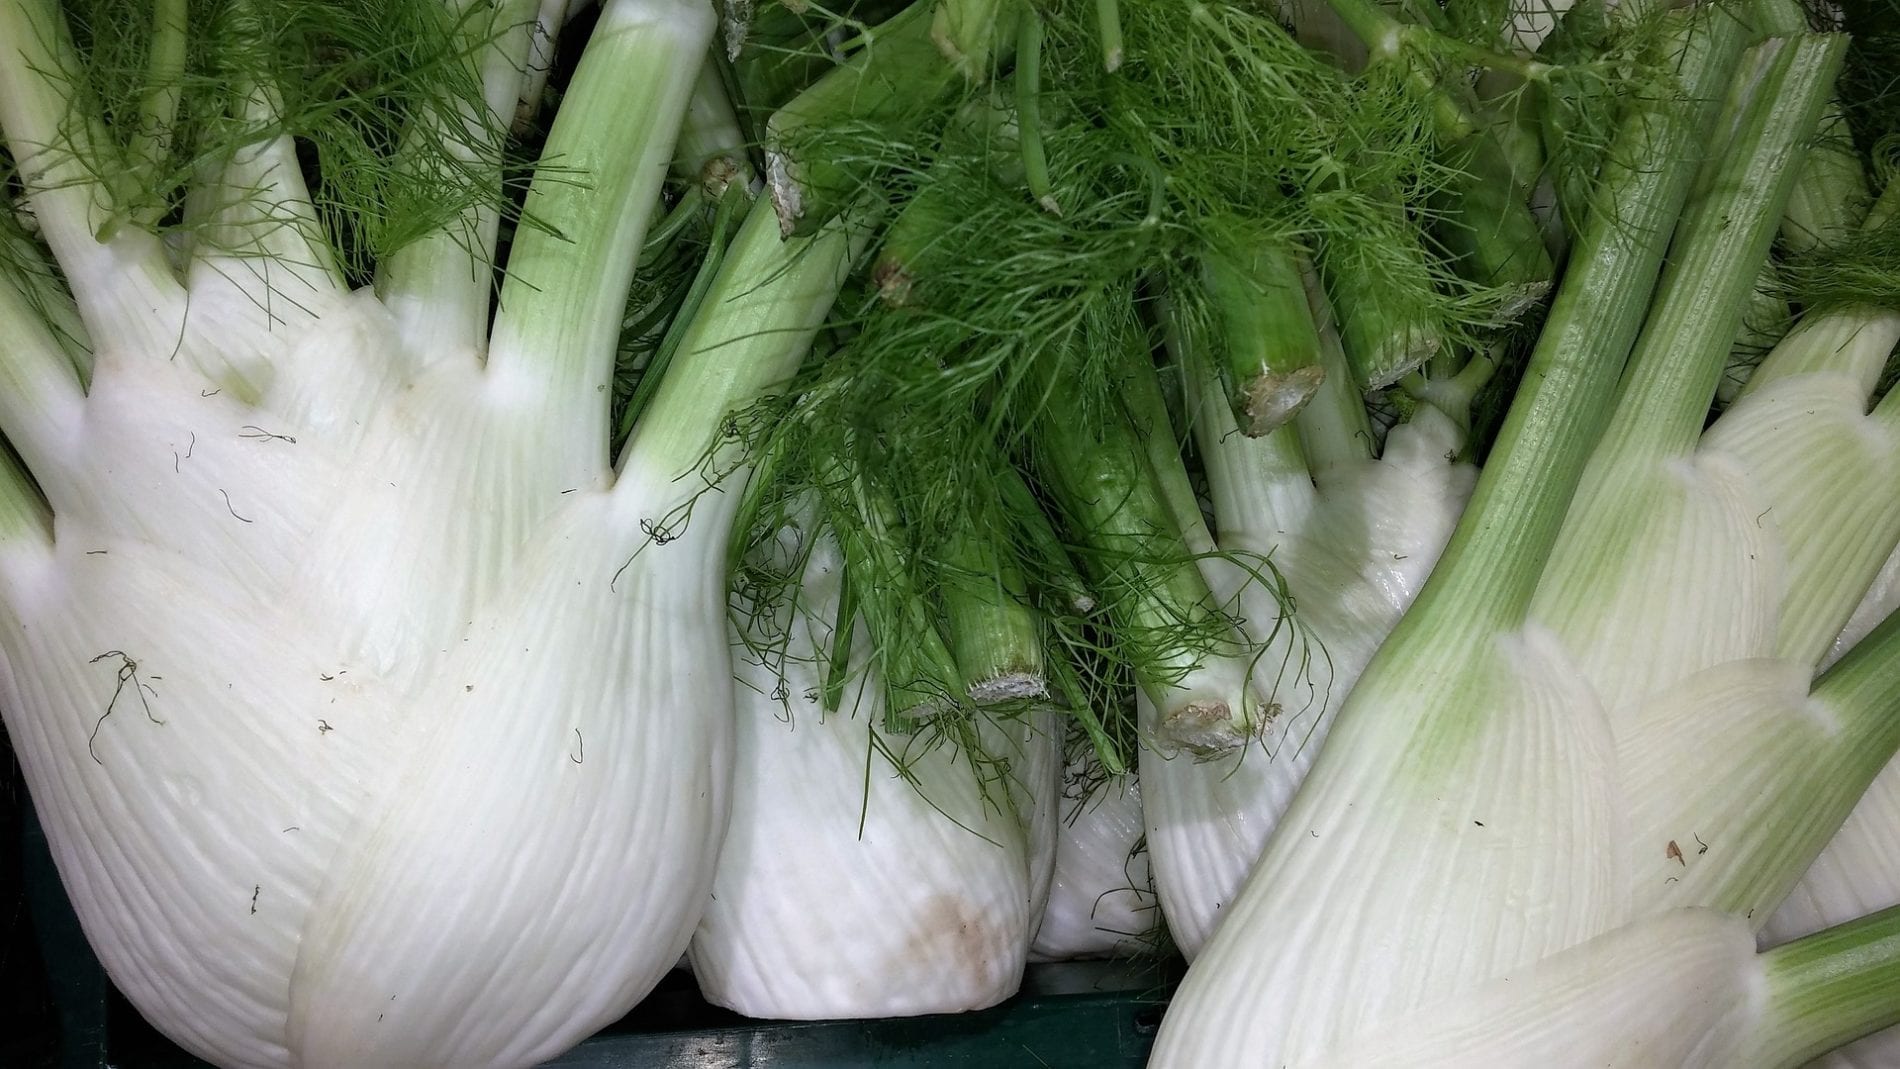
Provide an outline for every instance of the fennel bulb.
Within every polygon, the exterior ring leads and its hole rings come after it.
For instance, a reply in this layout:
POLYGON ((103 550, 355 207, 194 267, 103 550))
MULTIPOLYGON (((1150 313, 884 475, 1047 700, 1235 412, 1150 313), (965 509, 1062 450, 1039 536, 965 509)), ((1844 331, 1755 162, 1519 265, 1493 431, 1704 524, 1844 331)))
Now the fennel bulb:
MULTIPOLYGON (((1055 774, 1041 752, 1051 749, 1046 718, 1031 716, 993 727, 1015 731, 1013 752, 998 753, 1017 789, 991 782, 956 741, 921 723, 910 732, 887 729, 883 687, 872 661, 868 631, 854 620, 848 657, 854 670, 837 709, 825 708, 825 670, 833 656, 845 564, 834 538, 822 531, 788 524, 780 530, 777 551, 803 572, 797 603, 773 606, 771 619, 749 616, 735 655, 739 682, 733 815, 707 908, 691 947, 692 969, 708 1000, 753 1017, 807 1019, 907 1016, 973 1010, 996 1004, 1016 991, 1042 904, 1033 874, 1041 845, 1030 836, 1028 805, 1047 804, 1029 784, 1055 774)), ((1003 730, 994 730, 988 748, 1001 749, 1003 730)))
MULTIPOLYGON (((502 1066, 541 1062, 623 1013, 679 958, 703 905, 726 816, 731 704, 722 558, 732 506, 699 478, 727 410, 788 377, 835 291, 837 266, 779 245, 768 209, 753 228, 756 274, 727 276, 617 466, 607 456, 607 375, 634 261, 715 19, 698 0, 616 0, 606 5, 547 142, 560 167, 531 186, 526 212, 545 225, 517 230, 491 331, 488 306, 497 217, 486 203, 383 260, 376 289, 349 290, 278 119, 278 85, 229 87, 231 119, 254 131, 188 194, 200 224, 171 249, 136 225, 101 236, 125 171, 101 170, 117 153, 73 89, 79 59, 51 2, 0 4, 0 122, 89 344, 55 335, 29 304, 33 281, 0 280, 0 425, 30 471, 0 468, 0 705, 74 908, 112 979, 150 1021, 190 1051, 222 1066, 502 1066)), ((520 96, 533 4, 499 11, 495 40, 469 53, 480 97, 459 112, 467 132, 419 118, 404 149, 420 167, 444 152, 477 169, 520 96)))
POLYGON ((1361 677, 1315 766, 1232 912, 1189 975, 1163 1026, 1156 1065, 1288 1063, 1346 1043, 1410 1012, 1671 905, 1714 905, 1761 923, 1899 739, 1888 729, 1893 643, 1863 647, 1808 692, 1811 671, 1900 535, 1900 491, 1887 476, 1900 459, 1893 398, 1867 413, 1871 381, 1852 352, 1786 340, 1741 401, 1701 434, 1721 365, 1839 59, 1838 42, 1804 38, 1763 46, 1736 91, 1745 112, 1677 234, 1659 296, 1621 385, 1615 377, 1637 325, 1620 303, 1643 307, 1692 176, 1679 165, 1638 169, 1643 158, 1674 161, 1690 130, 1708 128, 1741 42, 1720 16, 1691 16, 1677 102, 1639 106, 1603 178, 1606 215, 1585 235, 1474 501, 1420 599, 1361 677))
MULTIPOLYGON (((1221 756, 1199 757, 1144 748, 1140 760, 1147 834, 1160 901, 1174 942, 1192 960, 1219 924, 1309 768, 1356 678, 1429 575, 1470 493, 1476 471, 1458 460, 1465 430, 1444 411, 1429 403, 1388 434, 1383 455, 1375 459, 1366 445, 1371 437, 1333 332, 1324 296, 1310 290, 1322 340, 1323 392, 1289 424, 1259 439, 1242 436, 1212 377, 1189 361, 1189 374, 1201 385, 1193 424, 1207 467, 1217 532, 1209 534, 1194 515, 1185 525, 1217 598, 1236 604, 1253 643, 1253 681, 1277 707, 1259 738, 1221 756), (1258 574, 1260 561, 1270 562, 1273 577, 1258 574)), ((1153 702, 1138 698, 1146 732, 1158 731, 1153 702)))

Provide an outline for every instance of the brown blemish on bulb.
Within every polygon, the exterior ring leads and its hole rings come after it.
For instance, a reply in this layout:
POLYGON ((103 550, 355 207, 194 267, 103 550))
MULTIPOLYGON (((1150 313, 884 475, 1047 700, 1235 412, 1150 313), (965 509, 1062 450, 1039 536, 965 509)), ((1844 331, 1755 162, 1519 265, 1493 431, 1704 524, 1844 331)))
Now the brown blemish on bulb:
POLYGON ((1007 996, 1017 964, 1021 931, 1012 932, 1008 917, 992 916, 955 893, 937 893, 926 899, 916 914, 916 925, 888 968, 892 975, 932 976, 936 995, 955 993, 955 998, 932 1002, 933 1012, 957 1012, 984 1008, 1007 996))

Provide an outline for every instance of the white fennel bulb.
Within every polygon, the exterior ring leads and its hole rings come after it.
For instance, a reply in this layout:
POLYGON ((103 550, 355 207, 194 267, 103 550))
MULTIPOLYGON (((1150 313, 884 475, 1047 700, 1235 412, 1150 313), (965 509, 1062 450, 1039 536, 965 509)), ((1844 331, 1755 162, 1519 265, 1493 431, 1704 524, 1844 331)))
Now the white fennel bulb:
MULTIPOLYGON (((0 477, 0 707, 79 920, 113 980, 148 1019, 190 1051, 222 1066, 509 1066, 541 1062, 623 1013, 679 958, 704 903, 728 807, 731 699, 722 566, 731 505, 698 478, 728 410, 790 375, 835 292, 839 243, 781 247, 767 210, 748 234, 617 466, 607 456, 608 375, 630 275, 715 18, 698 0, 616 0, 606 4, 547 143, 560 168, 536 181, 517 232, 491 331, 488 299, 497 214, 485 204, 383 261, 376 290, 349 291, 274 112, 273 86, 253 86, 233 115, 262 131, 189 194, 202 224, 172 250, 134 225, 101 238, 122 173, 97 171, 114 149, 67 95, 78 58, 50 2, 0 4, 0 122, 89 344, 52 332, 32 279, 0 278, 0 424, 32 476, 6 463, 0 477)), ((532 5, 498 12, 497 35, 470 63, 493 119, 462 141, 415 128, 412 159, 464 152, 471 167, 520 94, 532 5)))
MULTIPOLYGON (((1388 434, 1382 456, 1369 455, 1370 435, 1322 295, 1313 297, 1330 373, 1318 397, 1289 424, 1258 439, 1241 435, 1214 375, 1196 374, 1203 387, 1193 422, 1208 472, 1216 532, 1192 531, 1215 597, 1234 605, 1258 648, 1251 661, 1257 689, 1269 696, 1274 710, 1259 738, 1217 758, 1145 748, 1140 757, 1147 835, 1160 900, 1173 940, 1192 960, 1232 903, 1323 744, 1336 713, 1360 673, 1429 575, 1470 494, 1476 469, 1457 460, 1466 436, 1460 424, 1429 403, 1388 434)), ((1142 697, 1139 709, 1154 732, 1154 705, 1142 697)))
POLYGON ((1830 323, 1792 333, 1761 367, 1747 394, 1704 433, 1705 416, 1749 285, 1766 256, 1794 171, 1837 67, 1840 42, 1810 37, 1766 44, 1750 55, 1734 140, 1711 159, 1697 204, 1673 227, 1693 175, 1626 161, 1672 159, 1720 98, 1742 43, 1718 14, 1677 17, 1687 93, 1628 123, 1603 177, 1606 216, 1587 228, 1470 509, 1417 602, 1360 678, 1314 767, 1232 911, 1189 974, 1161 1030, 1156 1065, 1293 1064, 1649 914, 1678 905, 1716 907, 1761 925, 1894 747, 1895 639, 1864 644, 1810 689, 1812 672, 1900 537, 1900 401, 1867 408, 1879 361, 1829 336, 1830 323), (1628 352, 1673 228, 1669 266, 1625 370, 1628 352))
POLYGON ((886 723, 883 688, 862 622, 854 626, 848 658, 853 668, 836 709, 826 709, 826 669, 832 662, 845 561, 831 535, 789 525, 780 532, 781 552, 804 565, 797 601, 748 619, 735 659, 739 680, 733 816, 705 914, 690 948, 694 974, 708 1000, 754 1017, 802 1019, 885 1017, 966 1011, 991 1006, 1016 992, 1047 885, 1049 844, 1032 834, 1032 808, 1053 803, 1052 730, 1045 715, 1028 715, 986 730, 982 768, 958 742, 920 721, 907 732, 886 723), (1018 786, 998 785, 989 759, 997 760, 1018 786))

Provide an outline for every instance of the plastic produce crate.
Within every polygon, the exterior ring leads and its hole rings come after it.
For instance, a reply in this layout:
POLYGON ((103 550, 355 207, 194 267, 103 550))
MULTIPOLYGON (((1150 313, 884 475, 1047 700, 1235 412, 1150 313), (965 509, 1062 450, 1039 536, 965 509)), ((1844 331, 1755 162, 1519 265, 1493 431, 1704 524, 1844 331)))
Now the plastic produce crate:
MULTIPOLYGON (((970 1014, 841 1022, 771 1022, 746 1019, 704 1003, 685 973, 674 972, 630 1015, 548 1065, 602 1069, 1034 1069, 1113 1069, 1143 1065, 1179 966, 1119 961, 1031 965, 1021 993, 1001 1006, 970 1014)), ((154 1031, 109 983, 80 931, 18 777, 7 783, 2 831, 19 844, 0 869, 4 930, 0 932, 0 982, 10 997, 0 1001, 0 1066, 57 1069, 182 1069, 205 1066, 154 1031)))

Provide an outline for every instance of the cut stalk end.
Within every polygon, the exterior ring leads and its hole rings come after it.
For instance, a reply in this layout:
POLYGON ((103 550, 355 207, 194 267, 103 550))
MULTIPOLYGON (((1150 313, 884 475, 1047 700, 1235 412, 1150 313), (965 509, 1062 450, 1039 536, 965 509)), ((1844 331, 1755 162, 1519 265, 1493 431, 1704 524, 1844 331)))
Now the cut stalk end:
POLYGON ((1047 681, 1039 672, 1017 671, 1006 673, 971 684, 968 691, 970 699, 980 706, 995 705, 1019 701, 1048 699, 1051 692, 1047 681))
POLYGON ((932 17, 931 38, 942 57, 972 85, 985 85, 1008 56, 1007 43, 1015 31, 1019 8, 1013 0, 938 0, 932 17))
POLYGON ((1018 560, 999 533, 1009 522, 994 500, 977 503, 980 513, 941 544, 940 593, 952 653, 969 699, 981 706, 1022 698, 1046 698, 1049 694, 1039 620, 1029 602, 1026 583, 1018 560))
POLYGON ((919 120, 963 83, 955 66, 943 59, 931 37, 932 15, 930 0, 918 0, 899 14, 865 32, 862 46, 847 63, 832 70, 775 112, 766 123, 767 181, 786 236, 813 231, 844 208, 855 197, 863 178, 843 166, 800 159, 800 145, 813 132, 847 119, 887 126, 894 136, 919 120))
POLYGON ((802 182, 793 163, 784 152, 767 151, 767 186, 771 202, 778 217, 781 236, 789 239, 804 229, 805 201, 802 182))
POLYGON ((1240 385, 1240 393, 1244 403, 1236 407, 1235 415, 1241 429, 1248 437, 1261 437, 1271 433, 1291 420, 1319 391, 1326 377, 1324 366, 1313 365, 1282 373, 1268 372, 1240 385))
POLYGON ((1244 743, 1247 734, 1236 729, 1230 707, 1222 701, 1190 701, 1171 710, 1164 718, 1164 731, 1170 741, 1194 753, 1212 755, 1230 752, 1244 743))
POLYGON ((1278 240, 1261 242, 1241 255, 1209 256, 1201 266, 1201 287, 1210 302, 1215 323, 1214 338, 1233 411, 1240 429, 1251 437, 1267 434, 1286 422, 1316 394, 1325 379, 1320 332, 1307 299, 1302 256, 1292 245, 1278 240))

